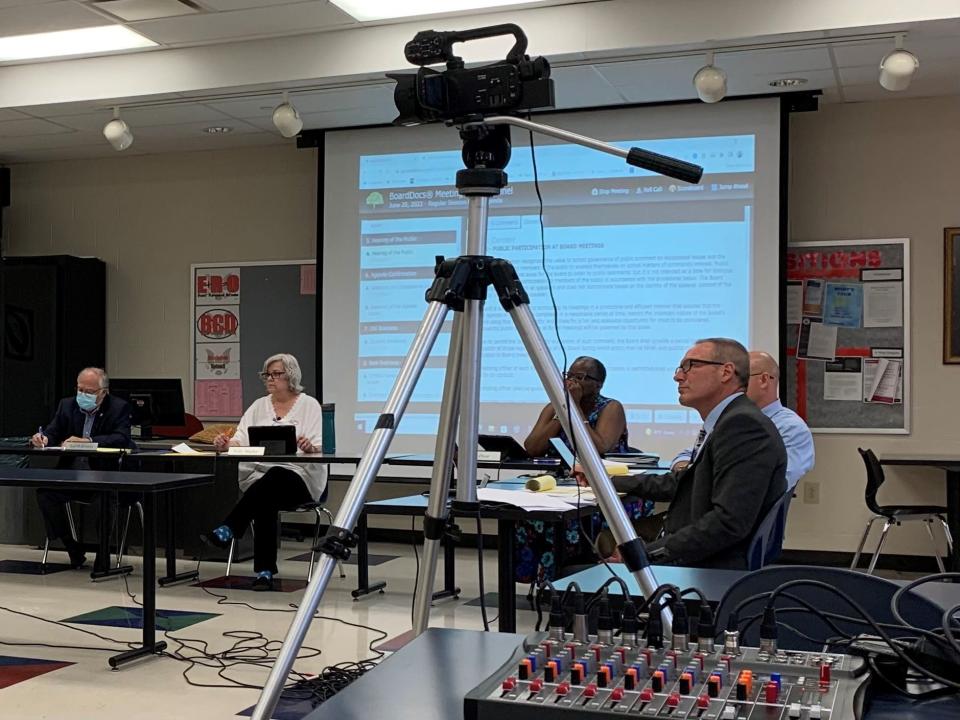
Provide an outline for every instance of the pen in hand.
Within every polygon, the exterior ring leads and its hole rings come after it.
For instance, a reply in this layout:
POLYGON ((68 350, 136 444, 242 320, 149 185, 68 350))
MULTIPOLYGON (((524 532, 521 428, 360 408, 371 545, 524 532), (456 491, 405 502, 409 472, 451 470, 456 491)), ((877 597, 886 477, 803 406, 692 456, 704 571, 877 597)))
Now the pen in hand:
POLYGON ((37 433, 36 437, 39 444, 38 447, 42 448, 46 446, 48 440, 45 434, 42 426, 40 426, 37 433))

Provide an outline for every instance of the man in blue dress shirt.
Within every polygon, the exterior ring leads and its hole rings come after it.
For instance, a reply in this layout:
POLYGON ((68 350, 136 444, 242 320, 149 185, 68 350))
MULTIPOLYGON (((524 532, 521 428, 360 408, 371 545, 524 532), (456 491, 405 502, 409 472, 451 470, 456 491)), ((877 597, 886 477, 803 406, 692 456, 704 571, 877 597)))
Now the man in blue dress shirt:
MULTIPOLYGON (((750 376, 746 394, 776 426, 783 440, 788 456, 786 476, 788 490, 793 490, 801 477, 812 469, 815 459, 814 445, 811 432, 803 420, 792 410, 782 405, 778 397, 780 376, 778 364, 770 354, 762 351, 750 351, 750 376)), ((674 469, 681 469, 689 463, 692 449, 687 449, 678 454, 670 465, 674 469)))

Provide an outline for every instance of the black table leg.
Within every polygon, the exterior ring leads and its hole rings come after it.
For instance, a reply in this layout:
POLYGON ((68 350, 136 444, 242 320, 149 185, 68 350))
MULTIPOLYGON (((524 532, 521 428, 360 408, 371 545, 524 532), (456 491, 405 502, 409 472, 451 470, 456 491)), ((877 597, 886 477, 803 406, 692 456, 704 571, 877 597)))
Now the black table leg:
POLYGON ((516 598, 514 556, 515 521, 510 519, 498 519, 498 534, 499 538, 498 559, 498 604, 499 612, 498 627, 499 631, 512 633, 516 631, 516 598))
POLYGON ((455 546, 453 540, 450 536, 445 534, 442 539, 444 558, 444 586, 441 591, 437 591, 432 594, 432 600, 438 600, 450 597, 454 598, 458 598, 461 592, 460 588, 456 586, 455 577, 455 546))
POLYGON ((367 515, 365 509, 360 515, 357 525, 357 531, 358 545, 357 550, 358 572, 358 585, 356 589, 350 592, 355 600, 376 591, 383 592, 386 585, 386 581, 379 581, 370 585, 369 577, 368 538, 367 515))
POLYGON ((143 535, 143 594, 142 647, 111 656, 108 661, 110 666, 114 669, 140 658, 157 654, 163 651, 167 645, 164 641, 156 642, 156 521, 155 494, 145 493, 143 497, 144 520, 143 535))
POLYGON ((164 502, 164 509, 166 517, 166 540, 165 545, 166 575, 160 578, 158 582, 161 587, 184 581, 198 579, 199 574, 197 569, 191 570, 177 574, 176 563, 176 516, 172 493, 167 493, 164 502))
MULTIPOLYGON (((118 567, 112 567, 109 543, 111 532, 111 501, 115 494, 108 492, 100 492, 99 503, 100 507, 99 528, 99 541, 97 554, 93 569, 90 574, 91 580, 98 580, 103 578, 128 574, 132 572, 133 567, 129 565, 118 567)), ((117 508, 119 514, 119 504, 117 508)))
POLYGON ((960 469, 946 469, 946 476, 947 485, 946 489, 947 521, 952 538, 953 546, 948 569, 954 572, 960 571, 960 547, 958 543, 960 539, 960 469))

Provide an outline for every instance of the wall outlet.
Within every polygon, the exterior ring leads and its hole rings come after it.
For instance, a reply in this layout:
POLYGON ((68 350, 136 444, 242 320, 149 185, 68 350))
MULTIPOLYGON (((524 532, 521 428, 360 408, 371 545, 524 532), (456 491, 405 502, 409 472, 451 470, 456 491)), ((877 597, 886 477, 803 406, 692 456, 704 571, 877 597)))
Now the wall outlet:
POLYGON ((803 482, 803 493, 802 495, 804 504, 820 504, 820 484, 817 482, 808 482, 803 482))

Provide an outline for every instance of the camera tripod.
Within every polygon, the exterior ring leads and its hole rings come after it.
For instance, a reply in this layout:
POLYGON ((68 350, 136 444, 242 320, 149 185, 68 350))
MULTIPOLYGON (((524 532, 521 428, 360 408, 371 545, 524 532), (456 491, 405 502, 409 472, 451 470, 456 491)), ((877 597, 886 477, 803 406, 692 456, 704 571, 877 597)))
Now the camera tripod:
MULTIPOLYGON (((505 168, 510 156, 509 125, 513 125, 626 158, 627 163, 686 180, 699 180, 700 167, 632 147, 629 151, 572 133, 509 116, 497 116, 461 126, 465 168, 456 174, 457 191, 468 200, 466 255, 447 260, 438 257, 434 281, 426 295, 428 307, 364 451, 332 527, 316 549, 322 552, 321 560, 303 598, 252 715, 254 720, 269 720, 338 560, 346 560, 357 541, 353 531, 365 500, 450 309, 455 312, 446 368, 428 505, 424 521, 424 548, 414 605, 414 632, 419 635, 427 628, 440 542, 449 525, 448 494, 454 460, 455 434, 460 448, 457 458, 458 480, 455 499, 449 507, 453 512, 476 517, 479 510, 476 487, 477 446, 483 311, 488 287, 493 286, 502 307, 509 314, 563 428, 579 450, 581 465, 626 565, 648 598, 658 585, 648 563, 643 542, 638 538, 592 441, 577 403, 570 402, 560 373, 530 309, 528 296, 510 262, 485 255, 489 199, 499 194, 507 182, 505 168)), ((667 607, 660 611, 667 628, 673 619, 667 607)), ((513 592, 513 588, 500 587, 498 592, 513 592)))

